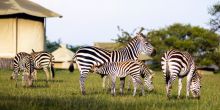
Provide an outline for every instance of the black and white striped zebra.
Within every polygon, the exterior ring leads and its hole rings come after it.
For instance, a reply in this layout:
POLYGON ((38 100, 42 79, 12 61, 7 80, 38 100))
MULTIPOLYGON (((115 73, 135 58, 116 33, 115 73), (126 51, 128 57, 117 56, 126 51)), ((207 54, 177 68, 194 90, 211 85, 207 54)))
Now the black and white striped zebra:
MULTIPOLYGON (((144 84, 150 92, 151 91, 154 89, 153 81, 152 80, 154 75, 152 71, 146 66, 148 65, 146 65, 142 62, 139 61, 140 67, 140 74, 141 76, 144 80, 144 84)), ((107 85, 110 89, 109 78, 110 78, 109 75, 101 75, 103 79, 103 87, 105 90, 105 86, 106 80, 107 78, 107 85)), ((132 77, 129 77, 128 84, 127 84, 128 86, 128 90, 130 90, 130 85, 132 84, 130 84, 132 80, 132 77)), ((123 85, 122 87, 124 87, 123 85)))
MULTIPOLYGON (((144 88, 141 78, 140 80, 141 74, 140 75, 141 69, 141 67, 139 63, 140 62, 132 61, 126 61, 122 62, 110 62, 102 64, 98 66, 95 65, 94 68, 94 72, 95 72, 102 75, 109 75, 111 78, 112 82, 111 91, 112 95, 116 95, 115 86, 116 81, 116 77, 119 77, 121 82, 120 89, 120 93, 123 94, 123 90, 125 81, 125 77, 129 75, 133 78, 132 79, 134 85, 134 89, 133 96, 137 95, 136 94, 136 90, 138 85, 141 85, 142 89, 142 95, 144 95, 144 88)), ((146 75, 145 77, 147 77, 146 75)))
POLYGON ((14 58, 13 68, 14 68, 11 78, 15 79, 16 81, 16 88, 17 86, 17 82, 18 76, 20 71, 23 71, 22 76, 22 85, 25 86, 31 86, 33 82, 34 65, 34 64, 33 60, 30 54, 23 52, 21 52, 17 54, 16 55, 14 58))
POLYGON ((89 72, 96 62, 96 61, 101 64, 103 64, 107 62, 115 62, 133 60, 137 60, 141 52, 143 52, 146 54, 150 55, 154 55, 155 53, 154 47, 146 40, 145 39, 146 37, 141 33, 137 33, 137 36, 132 39, 124 48, 118 50, 112 51, 107 50, 95 47, 89 46, 80 48, 75 54, 76 55, 72 58, 75 59, 75 60, 80 72, 80 86, 82 94, 85 95, 85 88, 84 83, 87 76, 89 72))
MULTIPOLYGON (((147 67, 148 66, 143 63, 143 62, 139 62, 140 66, 140 72, 141 76, 144 80, 144 83, 148 90, 151 91, 155 88, 154 87, 152 79, 154 75, 154 73, 147 67)), ((130 85, 131 79, 129 79, 128 84, 128 91, 130 89, 130 85)))
MULTIPOLYGON (((54 66, 53 68, 55 58, 54 57, 51 53, 47 52, 42 52, 44 51, 38 52, 34 52, 36 51, 32 50, 33 52, 32 51, 31 55, 34 61, 34 68, 37 69, 43 69, 46 75, 46 79, 48 82, 49 78, 53 79, 55 77, 54 68, 54 66), (50 73, 48 70, 49 67, 50 73)), ((35 73, 34 75, 36 80, 37 78, 37 72, 35 69, 35 73)))
POLYGON ((190 87, 190 86, 192 87, 191 89, 193 96, 194 97, 200 97, 200 78, 198 73, 196 67, 193 57, 187 52, 183 52, 173 49, 164 53, 164 54, 162 57, 161 66, 162 64, 162 70, 164 74, 166 81, 166 90, 168 99, 170 97, 170 93, 172 86, 172 80, 173 82, 176 78, 177 77, 179 78, 178 85, 178 97, 179 99, 180 95, 182 87, 182 80, 185 76, 187 77, 186 88, 186 97, 189 97, 190 87))

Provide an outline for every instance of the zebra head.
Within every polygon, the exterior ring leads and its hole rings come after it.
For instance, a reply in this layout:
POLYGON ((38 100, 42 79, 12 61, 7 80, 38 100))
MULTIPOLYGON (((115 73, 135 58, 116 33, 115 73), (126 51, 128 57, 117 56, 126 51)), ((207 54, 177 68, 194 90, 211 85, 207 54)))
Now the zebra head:
POLYGON ((97 61, 96 60, 93 66, 92 64, 91 71, 92 72, 94 72, 100 74, 102 70, 101 71, 101 66, 102 68, 103 64, 101 64, 97 61))
POLYGON ((24 74, 22 76, 22 85, 28 87, 32 85, 33 83, 33 79, 32 74, 31 76, 28 72, 24 72, 24 74))
POLYGON ((200 96, 201 82, 200 83, 201 79, 201 74, 197 72, 199 71, 196 71, 194 76, 192 78, 191 85, 190 83, 190 88, 192 95, 194 98, 198 98, 199 100, 200 96))
POLYGON ((145 86, 147 87, 149 91, 152 91, 154 88, 152 80, 154 75, 155 74, 149 74, 145 76, 144 79, 145 86))
POLYGON ((148 55, 152 56, 156 55, 156 51, 152 45, 149 41, 145 40, 146 36, 145 36, 141 33, 137 33, 137 38, 140 42, 141 53, 142 52, 143 52, 148 55))

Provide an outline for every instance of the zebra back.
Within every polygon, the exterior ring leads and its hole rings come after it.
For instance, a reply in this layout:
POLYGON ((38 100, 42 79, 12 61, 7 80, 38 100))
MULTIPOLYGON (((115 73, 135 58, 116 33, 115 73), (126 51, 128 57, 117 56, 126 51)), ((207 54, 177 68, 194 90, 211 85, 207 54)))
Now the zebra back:
POLYGON ((115 75, 119 77, 126 77, 128 75, 132 75, 137 76, 135 75, 137 73, 140 73, 140 66, 138 62, 132 61, 125 61, 123 62, 110 62, 97 66, 94 67, 94 71, 100 74, 108 75, 110 74, 115 75), (134 75, 133 73, 135 73, 134 75))
POLYGON ((187 52, 183 52, 173 49, 171 50, 170 50, 164 53, 164 55, 162 57, 161 66, 162 64, 162 69, 165 74, 164 74, 166 77, 166 81, 168 81, 170 77, 170 75, 172 75, 180 77, 185 77, 190 71, 194 71, 196 70, 195 65, 195 63, 193 57, 187 52))
POLYGON ((50 53, 49 52, 45 52, 41 51, 42 52, 32 52, 31 55, 33 58, 36 70, 37 69, 43 69, 41 68, 49 67, 49 66, 54 64, 54 60, 55 60, 54 56, 50 53))

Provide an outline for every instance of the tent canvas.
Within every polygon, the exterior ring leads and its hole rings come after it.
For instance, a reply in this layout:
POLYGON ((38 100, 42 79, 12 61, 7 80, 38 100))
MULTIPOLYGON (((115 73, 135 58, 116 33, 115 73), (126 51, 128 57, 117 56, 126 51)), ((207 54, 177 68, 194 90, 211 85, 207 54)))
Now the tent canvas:
POLYGON ((62 16, 45 8, 39 5, 28 0, 1 0, 0 5, 0 58, 13 58, 17 52, 25 52, 30 53, 32 49, 36 50, 37 51, 43 51, 45 46, 45 41, 46 37, 45 32, 45 17, 60 17, 62 16))
POLYGON ((67 49, 65 44, 61 44, 61 47, 60 47, 54 51, 52 53, 53 57, 54 55, 55 60, 54 67, 57 68, 65 68, 65 69, 69 68, 70 62, 71 62, 73 57, 75 53, 74 54, 71 50, 67 49))

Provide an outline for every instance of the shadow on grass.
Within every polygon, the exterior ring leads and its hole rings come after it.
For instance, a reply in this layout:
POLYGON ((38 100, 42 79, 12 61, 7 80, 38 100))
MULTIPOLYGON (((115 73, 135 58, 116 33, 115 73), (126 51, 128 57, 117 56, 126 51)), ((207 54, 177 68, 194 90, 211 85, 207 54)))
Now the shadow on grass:
MULTIPOLYGON (((61 83, 59 82, 64 82, 64 80, 48 80, 48 82, 56 82, 61 83)), ((38 80, 33 81, 35 82, 46 82, 46 80, 44 79, 40 79, 38 80)))

